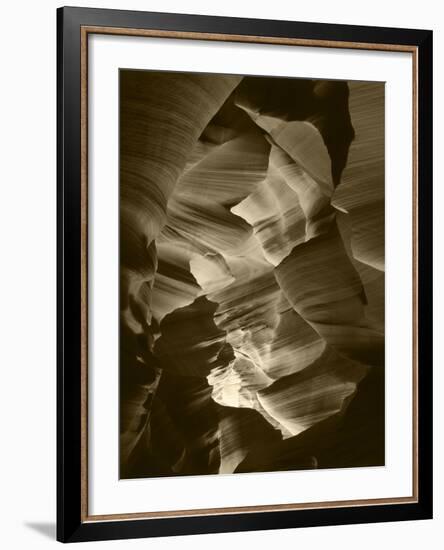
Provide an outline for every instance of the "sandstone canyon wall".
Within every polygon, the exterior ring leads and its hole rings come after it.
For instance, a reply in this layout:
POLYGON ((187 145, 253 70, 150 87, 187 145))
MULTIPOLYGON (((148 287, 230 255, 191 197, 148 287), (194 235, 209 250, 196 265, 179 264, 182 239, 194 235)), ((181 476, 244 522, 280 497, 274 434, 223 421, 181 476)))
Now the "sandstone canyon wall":
POLYGON ((173 73, 124 70, 120 79, 120 474, 124 478, 249 472, 384 465, 384 84, 377 83, 173 73))

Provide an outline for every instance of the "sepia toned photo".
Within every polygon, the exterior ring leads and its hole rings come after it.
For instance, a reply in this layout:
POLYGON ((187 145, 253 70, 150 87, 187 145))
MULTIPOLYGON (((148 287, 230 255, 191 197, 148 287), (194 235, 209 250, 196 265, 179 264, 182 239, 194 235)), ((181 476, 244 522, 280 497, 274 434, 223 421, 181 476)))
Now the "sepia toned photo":
POLYGON ((384 216, 384 83, 275 77, 163 72, 120 69, 119 221, 120 349, 120 479, 379 466, 385 464, 384 216))

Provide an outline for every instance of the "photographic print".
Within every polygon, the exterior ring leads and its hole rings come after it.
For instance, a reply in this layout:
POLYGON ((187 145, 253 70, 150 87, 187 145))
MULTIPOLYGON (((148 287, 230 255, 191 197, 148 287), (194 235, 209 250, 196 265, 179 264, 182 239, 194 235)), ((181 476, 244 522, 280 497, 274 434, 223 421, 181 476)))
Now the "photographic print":
POLYGON ((119 197, 120 245, 119 257, 120 313, 120 475, 121 479, 378 466, 385 465, 384 397, 384 83, 275 77, 163 72, 120 69, 120 186, 119 197))
POLYGON ((428 30, 119 10, 65 7, 57 12, 57 540, 67 542, 155 537, 428 519, 433 518, 432 271, 432 31, 428 30))

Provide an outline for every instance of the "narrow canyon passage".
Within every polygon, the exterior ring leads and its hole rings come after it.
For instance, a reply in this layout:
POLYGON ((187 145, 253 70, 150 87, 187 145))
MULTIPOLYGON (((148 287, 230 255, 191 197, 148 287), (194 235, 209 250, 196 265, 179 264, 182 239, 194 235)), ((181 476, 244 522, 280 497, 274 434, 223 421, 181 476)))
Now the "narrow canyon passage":
POLYGON ((122 70, 120 83, 120 478, 213 474, 384 465, 384 83, 306 80, 306 79, 157 72, 122 70))

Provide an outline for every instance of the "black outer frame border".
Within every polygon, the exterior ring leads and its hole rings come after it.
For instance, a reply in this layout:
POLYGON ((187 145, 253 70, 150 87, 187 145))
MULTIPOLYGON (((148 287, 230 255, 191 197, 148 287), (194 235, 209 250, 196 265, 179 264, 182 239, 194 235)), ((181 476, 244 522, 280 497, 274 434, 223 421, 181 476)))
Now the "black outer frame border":
POLYGON ((65 7, 57 9, 57 541, 71 542, 257 530, 425 519, 432 518, 433 495, 432 490, 432 200, 432 31, 420 30, 205 16, 84 8, 65 7), (80 29, 82 25, 228 34, 418 46, 418 367, 418 420, 419 490, 418 503, 376 505, 283 511, 236 513, 181 517, 89 522, 81 522, 81 383, 80 375, 81 353, 81 243, 80 239, 81 167, 80 29))

